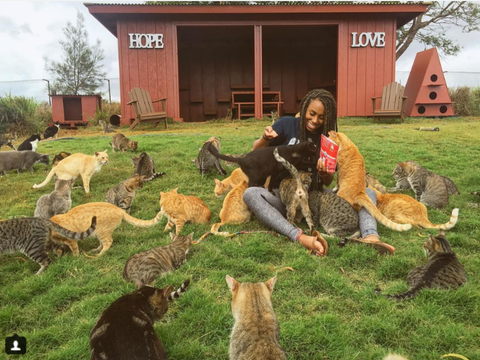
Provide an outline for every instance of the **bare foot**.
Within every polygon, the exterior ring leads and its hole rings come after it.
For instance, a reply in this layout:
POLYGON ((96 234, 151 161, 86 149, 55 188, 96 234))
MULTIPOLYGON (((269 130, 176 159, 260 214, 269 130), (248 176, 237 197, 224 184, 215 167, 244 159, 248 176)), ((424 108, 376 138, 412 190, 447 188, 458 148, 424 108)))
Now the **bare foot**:
POLYGON ((324 240, 318 232, 314 231, 313 234, 315 236, 309 236, 304 234, 300 235, 299 240, 300 243, 306 248, 310 250, 317 256, 324 256, 327 254, 328 250, 328 245, 325 239, 324 240))

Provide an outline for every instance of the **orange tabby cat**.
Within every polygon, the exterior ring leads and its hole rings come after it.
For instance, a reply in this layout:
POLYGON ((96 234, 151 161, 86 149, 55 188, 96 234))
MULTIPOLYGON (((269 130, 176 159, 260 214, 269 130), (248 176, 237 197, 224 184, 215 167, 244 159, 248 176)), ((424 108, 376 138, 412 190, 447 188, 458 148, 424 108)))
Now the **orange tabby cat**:
POLYGON ((385 226, 397 231, 405 231, 411 229, 411 224, 401 225, 390 220, 383 215, 375 206, 367 195, 365 186, 366 182, 365 175, 366 174, 364 160, 357 147, 345 134, 339 132, 329 131, 329 137, 340 146, 337 157, 338 164, 337 183, 338 190, 337 195, 341 197, 349 203, 358 211, 363 207, 378 221, 385 226))
MULTIPOLYGON (((80 232, 84 231, 89 228, 93 216, 97 216, 97 225, 94 234, 100 242, 100 246, 93 251, 99 252, 98 256, 100 256, 111 247, 113 240, 112 233, 120 224, 124 220, 130 224, 139 227, 151 227, 158 223, 162 218, 162 214, 160 211, 155 218, 151 220, 142 220, 135 218, 128 214, 123 210, 113 204, 100 202, 90 203, 77 206, 66 213, 57 215, 51 218, 52 221, 71 231, 80 232)), ((64 242, 71 248, 73 254, 77 256, 79 253, 77 242, 66 239, 55 233, 51 236, 54 240, 64 242)))
POLYGON ((40 184, 34 184, 32 188, 39 188, 45 186, 51 179, 55 174, 58 179, 65 180, 75 179, 81 176, 84 186, 85 192, 89 193, 90 187, 89 189, 90 180, 93 175, 101 170, 102 166, 108 162, 108 158, 107 149, 103 152, 95 152, 95 156, 91 156, 80 153, 73 154, 60 161, 50 172, 45 180, 40 184))
POLYGON ((210 232, 217 235, 226 236, 231 234, 227 232, 218 232, 219 227, 225 224, 240 224, 250 221, 251 213, 243 199, 243 195, 248 185, 248 180, 244 180, 230 191, 224 199, 223 206, 219 214, 221 222, 212 225, 210 232))
POLYGON ((221 181, 215 178, 215 187, 214 192, 216 197, 219 197, 229 191, 233 188, 238 185, 243 181, 248 181, 248 178, 239 167, 238 169, 233 170, 230 176, 221 181))
POLYGON ((434 228, 444 230, 448 230, 454 227, 458 219, 459 209, 453 209, 449 222, 437 225, 431 223, 428 219, 427 207, 422 203, 407 195, 401 194, 382 194, 377 190, 369 186, 377 195, 377 202, 376 206, 381 213, 388 218, 398 223, 405 224, 410 224, 424 228, 434 228))
POLYGON ((176 235, 179 235, 185 223, 189 221, 193 223, 208 223, 211 216, 211 212, 203 201, 197 197, 193 196, 187 196, 177 193, 178 188, 177 188, 169 192, 160 192, 160 203, 161 213, 167 217, 168 221, 164 231, 170 231, 174 225, 176 228, 176 235))

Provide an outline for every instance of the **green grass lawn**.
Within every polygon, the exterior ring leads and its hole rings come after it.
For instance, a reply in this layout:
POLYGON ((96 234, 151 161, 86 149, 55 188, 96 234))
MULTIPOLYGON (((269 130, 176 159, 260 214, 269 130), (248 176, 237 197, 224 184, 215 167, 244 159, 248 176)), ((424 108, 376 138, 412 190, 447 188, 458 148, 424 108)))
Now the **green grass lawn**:
MULTIPOLYGON (((231 296, 224 278, 228 274, 242 282, 263 282, 276 275, 277 279, 272 301, 281 328, 280 341, 289 359, 380 359, 389 352, 401 353, 413 360, 439 359, 441 355, 449 353, 461 354, 472 360, 480 359, 480 210, 472 206, 479 200, 469 192, 480 190, 480 120, 471 118, 442 119, 409 119, 403 124, 385 122, 373 124, 371 119, 341 119, 338 125, 357 145, 365 160, 367 170, 387 187, 395 185, 391 174, 398 161, 415 160, 428 169, 453 179, 462 194, 451 197, 449 205, 443 210, 429 210, 429 219, 435 223, 447 223, 453 208, 460 208, 459 222, 447 235, 449 242, 468 272, 469 282, 457 291, 424 290, 414 299, 401 302, 392 301, 374 293, 377 286, 389 293, 407 291, 406 276, 411 269, 425 261, 421 246, 427 234, 437 234, 432 230, 413 229, 405 233, 397 233, 379 225, 380 237, 397 248, 395 256, 383 257, 362 244, 349 244, 342 248, 338 247, 339 239, 329 239, 330 251, 327 258, 318 258, 308 254, 303 247, 284 238, 262 233, 241 235, 231 238, 212 236, 192 246, 185 263, 180 269, 157 280, 156 287, 178 286, 187 278, 191 278, 191 286, 181 299, 172 303, 167 315, 154 326, 171 360, 227 359, 230 333, 233 323, 230 307, 231 296), (418 126, 439 126, 439 132, 415 131, 418 126)), ((21 359, 86 359, 90 357, 89 332, 104 309, 117 298, 134 290, 134 286, 121 278, 125 260, 135 253, 169 243, 170 237, 162 231, 166 223, 165 217, 159 225, 149 229, 135 228, 125 222, 113 234, 114 244, 102 257, 94 259, 69 255, 59 258, 52 256, 53 262, 41 276, 34 275, 40 266, 20 254, 0 255, 0 340, 15 333, 27 337, 28 351, 21 359)), ((157 170, 168 174, 147 184, 137 192, 130 214, 141 219, 152 219, 159 209, 159 192, 177 188, 181 194, 199 196, 212 210, 211 225, 185 225, 183 234, 194 232, 195 239, 208 232, 212 223, 217 222, 223 200, 214 196, 214 178, 224 178, 213 172, 202 178, 192 162, 203 142, 211 136, 219 136, 223 153, 242 153, 250 151, 253 141, 260 136, 268 121, 243 121, 170 124, 168 131, 144 127, 151 132, 122 130, 125 135, 139 142, 139 152, 146 151, 155 159, 157 170)), ((31 187, 45 178, 45 164, 36 164, 34 174, 10 172, 0 179, 0 219, 33 215, 38 197, 53 191, 53 181, 43 188, 35 190, 31 187)), ((113 153, 109 149, 110 161, 91 181, 91 196, 87 198, 82 187, 72 191, 73 206, 103 200, 106 191, 132 174, 131 153, 113 153)), ((53 155, 61 151, 91 153, 109 148, 111 135, 80 128, 75 139, 39 142, 38 152, 53 155)), ((248 224, 222 227, 226 231, 267 230, 254 218, 248 224)), ((90 238, 80 243, 80 250, 89 251, 99 246, 97 240, 90 238)), ((0 360, 6 357, 0 344, 0 360)))

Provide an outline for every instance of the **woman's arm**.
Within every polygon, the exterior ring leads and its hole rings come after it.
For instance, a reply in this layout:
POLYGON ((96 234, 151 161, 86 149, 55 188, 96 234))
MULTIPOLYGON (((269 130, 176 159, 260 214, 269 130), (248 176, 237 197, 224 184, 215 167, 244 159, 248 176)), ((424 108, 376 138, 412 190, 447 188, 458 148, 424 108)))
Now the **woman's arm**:
POLYGON ((255 140, 253 144, 252 151, 257 149, 262 148, 269 146, 271 140, 277 137, 278 135, 274 129, 270 126, 266 126, 263 135, 259 139, 255 140))

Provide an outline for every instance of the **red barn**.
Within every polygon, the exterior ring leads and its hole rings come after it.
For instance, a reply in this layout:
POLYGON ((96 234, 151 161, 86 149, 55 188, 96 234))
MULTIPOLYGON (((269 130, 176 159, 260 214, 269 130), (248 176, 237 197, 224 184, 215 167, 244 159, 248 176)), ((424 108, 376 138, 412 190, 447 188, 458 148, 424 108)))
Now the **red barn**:
POLYGON ((422 2, 409 3, 384 2, 380 3, 322 2, 281 4, 233 5, 229 2, 218 2, 211 5, 162 5, 86 4, 90 13, 118 38, 122 111, 122 123, 129 124, 134 115, 128 103, 128 92, 136 86, 149 91, 152 99, 167 98, 167 115, 181 121, 201 121, 225 116, 229 107, 243 115, 261 117, 280 104, 282 114, 295 114, 304 95, 313 88, 326 88, 338 99, 338 116, 372 116, 371 98, 382 94, 383 86, 395 80, 396 30, 426 10, 427 5, 422 2))

